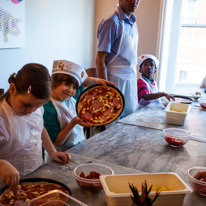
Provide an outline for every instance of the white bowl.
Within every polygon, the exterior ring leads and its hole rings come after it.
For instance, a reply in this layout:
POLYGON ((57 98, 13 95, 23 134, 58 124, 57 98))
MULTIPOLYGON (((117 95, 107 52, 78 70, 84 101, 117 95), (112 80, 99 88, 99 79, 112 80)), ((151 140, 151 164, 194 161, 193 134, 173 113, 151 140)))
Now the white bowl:
POLYGON ((75 177, 77 184, 83 189, 92 192, 98 192, 103 189, 100 179, 88 179, 80 177, 81 172, 84 172, 85 176, 89 175, 91 171, 92 172, 93 171, 100 174, 101 175, 112 175, 114 174, 113 170, 109 167, 105 165, 93 163, 88 163, 90 164, 84 164, 80 165, 73 170, 73 176, 75 177))
POLYGON ((188 171, 188 178, 189 182, 193 189, 201 195, 204 196, 206 196, 206 182, 201 181, 194 178, 195 175, 200 171, 206 171, 206 167, 192 167, 194 168, 190 168, 188 171))

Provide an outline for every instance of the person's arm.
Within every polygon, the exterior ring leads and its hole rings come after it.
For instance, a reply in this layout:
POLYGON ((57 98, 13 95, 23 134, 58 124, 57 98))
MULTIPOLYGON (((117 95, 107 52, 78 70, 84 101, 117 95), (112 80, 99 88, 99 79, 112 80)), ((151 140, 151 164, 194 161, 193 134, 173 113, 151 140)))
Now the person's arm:
POLYGON ((19 173, 16 169, 16 168, 11 165, 8 161, 0 159, 0 175, 3 183, 5 183, 9 186, 17 186, 19 183, 20 178, 19 173))
POLYGON ((105 59, 108 53, 106 52, 97 52, 96 63, 97 73, 98 77, 103 79, 108 80, 106 67, 105 63, 105 59))
POLYGON ((174 97, 167 94, 163 92, 158 92, 160 93, 151 93, 142 95, 142 99, 143 98, 146 100, 152 100, 157 99, 164 96, 169 100, 171 100, 169 99, 175 100, 174 97))
POLYGON ((78 124, 84 127, 88 127, 93 128, 93 126, 89 124, 83 122, 83 120, 81 119, 77 116, 75 117, 69 122, 65 128, 60 131, 56 140, 54 144, 54 145, 59 146, 61 146, 66 140, 71 133, 74 128, 75 125, 78 124))
POLYGON ((111 82, 104 79, 92 77, 87 77, 86 80, 81 84, 85 87, 87 87, 97 84, 103 84, 101 85, 106 86, 106 84, 111 84, 109 85, 115 86, 115 84, 111 82))
POLYGON ((43 127, 42 136, 42 145, 46 150, 53 160, 54 160, 59 163, 65 164, 69 162, 71 158, 70 155, 70 154, 63 152, 57 152, 52 143, 46 129, 44 128, 43 127))
POLYGON ((56 110, 53 105, 52 102, 49 102, 44 105, 44 116, 43 114, 44 121, 44 125, 48 133, 51 140, 52 140, 53 144, 57 146, 61 146, 66 140, 72 131, 75 125, 78 124, 85 127, 93 127, 92 125, 85 123, 78 117, 73 118, 67 125, 64 129, 61 130, 60 127, 57 116, 57 114, 56 110))

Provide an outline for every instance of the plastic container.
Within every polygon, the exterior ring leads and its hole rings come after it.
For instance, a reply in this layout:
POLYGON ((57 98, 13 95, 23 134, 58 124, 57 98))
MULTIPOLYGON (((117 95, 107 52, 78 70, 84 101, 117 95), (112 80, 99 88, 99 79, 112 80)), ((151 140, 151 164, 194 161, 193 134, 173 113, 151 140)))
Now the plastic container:
POLYGON ((176 103, 174 102, 169 102, 167 106, 164 111, 165 111, 166 115, 166 123, 171 124, 179 125, 183 125, 187 114, 188 114, 191 108, 191 105, 187 104, 176 103))
MULTIPOLYGON (((132 193, 129 187, 128 182, 132 184, 137 187, 138 191, 141 191, 141 186, 145 179, 149 188, 151 185, 159 187, 167 187, 171 191, 161 191, 160 195, 157 199, 154 204, 156 206, 182 206, 183 201, 186 193, 191 193, 192 191, 182 179, 175 173, 145 173, 143 174, 134 174, 112 175, 114 176, 108 175, 103 175, 99 177, 101 181, 105 192, 105 198, 107 205, 112 206, 131 206, 132 202, 130 196, 132 193)), ((151 191, 149 197, 154 197, 152 196, 156 193, 151 191)))
POLYGON ((167 106, 170 101, 166 98, 164 97, 160 99, 162 100, 161 101, 165 108, 167 106))
POLYGON ((53 190, 45 194, 23 204, 22 206, 57 206, 71 206, 69 205, 76 206, 87 206, 87 205, 83 203, 69 195, 68 195, 63 192, 59 190, 53 190))
POLYGON ((164 129, 163 132, 165 140, 168 144, 174 147, 180 147, 186 144, 190 139, 191 133, 188 131, 183 129, 173 128, 167 128, 169 129, 164 129))
POLYGON ((200 106, 204 109, 202 110, 206 110, 206 98, 199 98, 199 102, 200 106))
POLYGON ((206 182, 201 181, 194 178, 195 175, 200 171, 206 171, 206 167, 192 167, 194 168, 190 168, 188 171, 188 178, 189 182, 193 189, 201 195, 204 196, 206 196, 206 182))
POLYGON ((103 189, 100 179, 88 179, 80 177, 81 172, 84 172, 85 176, 89 175, 92 171, 99 173, 101 175, 112 175, 114 174, 113 170, 109 167, 101 164, 91 163, 87 164, 83 164, 77 167, 73 170, 73 176, 75 177, 77 184, 83 189, 92 192, 98 192, 103 189))

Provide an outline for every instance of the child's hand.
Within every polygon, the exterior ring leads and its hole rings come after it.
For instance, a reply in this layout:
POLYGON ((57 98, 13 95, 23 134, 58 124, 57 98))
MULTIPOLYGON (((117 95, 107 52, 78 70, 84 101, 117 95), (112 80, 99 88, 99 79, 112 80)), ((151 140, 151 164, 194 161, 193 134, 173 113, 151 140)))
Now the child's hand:
POLYGON ((70 161, 71 157, 69 153, 63 152, 52 152, 54 153, 50 154, 51 158, 57 162, 62 164, 66 164, 70 161))
POLYGON ((2 182, 7 184, 8 186, 13 187, 17 186, 19 183, 20 178, 19 173, 16 169, 15 167, 14 167, 8 162, 4 160, 0 160, 0 173, 2 181, 2 182))
POLYGON ((109 81, 103 79, 97 78, 96 79, 97 84, 102 84, 100 85, 106 86, 106 84, 113 85, 111 86, 115 86, 117 85, 109 81))
POLYGON ((175 98, 174 97, 167 94, 165 94, 165 96, 170 102, 171 98, 174 102, 175 100, 175 98))
POLYGON ((87 127, 94 128, 94 126, 90 124, 83 122, 83 120, 81 119, 77 116, 73 118, 73 120, 75 124, 79 124, 80 126, 87 127))
POLYGON ((196 179, 206 182, 206 171, 200 171, 193 177, 196 179))

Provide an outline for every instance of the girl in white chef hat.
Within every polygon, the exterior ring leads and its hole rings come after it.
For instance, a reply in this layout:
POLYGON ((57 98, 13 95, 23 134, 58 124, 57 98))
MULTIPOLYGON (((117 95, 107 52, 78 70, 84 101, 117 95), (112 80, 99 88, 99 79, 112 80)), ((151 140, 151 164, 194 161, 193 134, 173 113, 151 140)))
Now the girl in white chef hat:
POLYGON ((52 77, 52 92, 51 97, 49 102, 44 105, 44 124, 49 134, 49 135, 57 150, 58 151, 64 151, 85 140, 84 132, 83 131, 83 127, 94 127, 91 125, 86 123, 76 115, 76 100, 73 98, 77 91, 82 90, 86 87, 96 84, 101 84, 105 86, 107 82, 108 84, 116 85, 108 81, 101 79, 97 78, 89 77, 84 69, 80 66, 70 61, 62 60, 57 60, 53 62, 52 77))
POLYGON ((138 92, 138 101, 140 106, 145 106, 150 103, 156 99, 157 99, 164 96, 165 97, 169 100, 171 99, 174 100, 174 97, 171 96, 163 92, 158 92, 157 84, 155 80, 153 78, 153 74, 156 73, 156 69, 158 68, 159 64, 159 60, 154 56, 150 54, 144 54, 138 57, 138 64, 140 68, 139 71, 142 75, 141 76, 138 80, 137 82, 138 92))
POLYGON ((36 169, 43 164, 42 153, 42 145, 47 151, 52 158, 52 159, 60 163, 68 163, 70 159, 69 153, 57 152, 53 145, 43 124, 43 113, 44 111, 42 105, 46 103, 49 99, 51 94, 51 79, 47 69, 43 65, 31 63, 26 65, 16 74, 11 75, 9 79, 10 86, 8 91, 0 98, 0 172, 1 180, 11 187, 19 184, 19 175, 26 175, 36 169))

